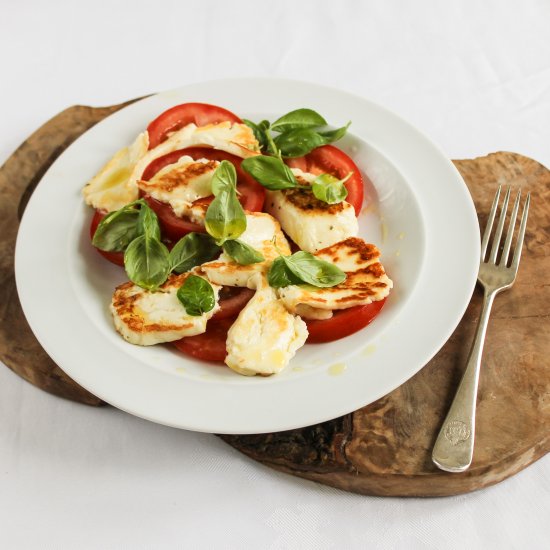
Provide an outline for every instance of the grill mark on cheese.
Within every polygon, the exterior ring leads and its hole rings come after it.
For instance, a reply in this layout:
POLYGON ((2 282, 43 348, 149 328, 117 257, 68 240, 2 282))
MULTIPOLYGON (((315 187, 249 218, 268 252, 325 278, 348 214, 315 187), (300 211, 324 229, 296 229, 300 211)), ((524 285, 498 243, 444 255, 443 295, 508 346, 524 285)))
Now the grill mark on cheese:
POLYGON ((216 161, 209 160, 206 162, 195 162, 182 166, 184 167, 175 168, 164 174, 158 177, 154 177, 149 181, 140 180, 138 183, 139 187, 145 190, 152 189, 157 189, 170 192, 179 187, 184 187, 188 185, 192 179, 200 176, 208 172, 216 169, 219 163, 216 161))
MULTIPOLYGON (((285 196, 296 208, 312 213, 316 211, 326 214, 336 214, 340 212, 345 208, 342 202, 335 204, 329 204, 316 198, 309 189, 294 188, 281 191, 285 196)), ((302 185, 310 185, 310 183, 301 176, 296 176, 297 181, 302 185)))

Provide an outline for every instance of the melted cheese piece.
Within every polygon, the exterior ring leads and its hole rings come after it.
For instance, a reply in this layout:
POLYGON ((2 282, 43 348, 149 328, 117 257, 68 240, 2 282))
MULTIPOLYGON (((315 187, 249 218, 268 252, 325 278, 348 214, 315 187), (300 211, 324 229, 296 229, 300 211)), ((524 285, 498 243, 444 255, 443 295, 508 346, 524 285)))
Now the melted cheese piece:
POLYGON ((260 252, 266 258, 263 262, 247 265, 241 265, 232 260, 225 252, 216 260, 202 264, 201 270, 211 282, 220 285, 255 288, 249 286, 251 277, 258 273, 265 274, 273 261, 279 254, 277 247, 281 253, 286 255, 290 254, 290 248, 277 220, 268 214, 257 212, 246 213, 247 227, 239 239, 260 252))
POLYGON ((297 313, 307 318, 330 318, 332 310, 345 309, 360 305, 365 305, 385 298, 389 293, 393 285, 379 260, 380 253, 375 245, 365 243, 361 238, 352 237, 324 249, 316 253, 316 257, 335 264, 346 273, 347 277, 345 281, 331 288, 317 288, 306 285, 294 285, 279 289, 279 296, 289 311, 297 313))
MULTIPOLYGON (((266 211, 278 219, 283 229, 294 242, 303 250, 313 253, 351 236, 356 236, 358 232, 358 223, 353 206, 345 201, 331 205, 319 200, 310 191, 299 189, 290 189, 286 190, 266 192, 266 211)), ((316 176, 297 169, 291 170, 301 184, 310 184, 316 176)))
POLYGON ((90 180, 83 189, 83 194, 87 204, 97 209, 111 211, 119 209, 138 198, 138 191, 137 186, 128 184, 129 179, 139 160, 146 154, 149 142, 147 132, 142 132, 136 139, 133 144, 118 151, 100 171, 97 175, 90 180))
POLYGON ((125 340, 133 344, 145 346, 174 341, 184 337, 205 333, 207 322, 219 308, 218 301, 219 286, 213 285, 217 305, 210 311, 199 316, 188 315, 184 307, 177 297, 177 291, 191 272, 178 275, 172 274, 166 282, 155 292, 148 291, 130 282, 118 286, 115 290, 110 307, 115 327, 125 340))
POLYGON ((226 122, 198 127, 194 124, 190 124, 171 134, 169 138, 154 148, 148 151, 149 141, 147 132, 141 133, 132 145, 119 151, 87 185, 84 189, 84 194, 87 204, 108 212, 116 210, 138 198, 138 188, 137 181, 141 179, 144 170, 152 161, 166 154, 176 150, 194 146, 205 146, 224 151, 243 158, 259 155, 259 145, 251 129, 245 124, 226 122))
POLYGON ((251 286, 257 288, 256 293, 241 312, 229 330, 226 344, 227 350, 227 356, 225 362, 231 369, 241 374, 249 376, 258 374, 267 375, 277 373, 284 369, 300 347, 304 345, 308 335, 307 327, 304 321, 288 312, 281 300, 277 298, 275 290, 269 286, 261 274, 256 274, 250 282, 251 286))
POLYGON ((183 156, 177 162, 164 167, 148 181, 141 180, 137 182, 139 189, 159 201, 170 205, 177 216, 190 218, 194 222, 204 226, 204 217, 208 205, 204 204, 193 205, 193 203, 212 194, 211 185, 212 177, 220 162, 206 159, 195 160, 188 156, 183 156))

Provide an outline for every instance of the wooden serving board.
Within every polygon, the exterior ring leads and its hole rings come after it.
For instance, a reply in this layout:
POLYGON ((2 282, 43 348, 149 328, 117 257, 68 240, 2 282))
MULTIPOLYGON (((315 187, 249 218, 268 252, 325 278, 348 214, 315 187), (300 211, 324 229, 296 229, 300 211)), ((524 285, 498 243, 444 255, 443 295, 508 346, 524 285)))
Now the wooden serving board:
MULTIPOLYGON (((372 404, 338 419, 302 429, 268 434, 222 437, 226 442, 252 458, 281 471, 350 491, 373 495, 402 496, 443 496, 467 492, 496 483, 516 473, 548 452, 550 448, 550 283, 550 172, 537 162, 517 154, 500 152, 472 160, 454 161, 471 191, 483 228, 497 185, 502 184, 531 191, 532 199, 526 242, 517 281, 512 290, 497 297, 489 326, 479 390, 475 453, 472 467, 466 473, 452 474, 440 471, 431 463, 431 449, 462 373, 481 305, 481 292, 476 291, 464 317, 450 339, 424 369, 396 390, 372 404)), ((23 143, 0 169, 0 278, 0 359, 15 372, 36 386, 56 395, 91 405, 105 404, 71 380, 45 353, 33 335, 22 313, 15 286, 13 262, 15 242, 20 217, 34 188, 51 163, 77 137, 97 122, 127 104, 103 108, 73 106, 50 120, 23 143)))

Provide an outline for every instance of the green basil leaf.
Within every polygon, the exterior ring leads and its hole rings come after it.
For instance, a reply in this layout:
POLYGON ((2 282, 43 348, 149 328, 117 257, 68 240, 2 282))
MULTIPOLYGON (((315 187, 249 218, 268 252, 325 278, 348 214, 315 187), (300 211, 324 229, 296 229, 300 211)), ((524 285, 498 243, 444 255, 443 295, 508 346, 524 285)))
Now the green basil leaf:
POLYGON ((322 288, 334 286, 342 282, 346 279, 346 274, 334 264, 319 259, 308 252, 303 251, 299 251, 288 257, 280 256, 284 261, 288 270, 294 275, 302 281, 313 286, 322 288))
POLYGON ((214 308, 216 302, 214 290, 211 284, 203 278, 195 275, 189 275, 177 292, 177 297, 184 307, 188 315, 195 316, 199 316, 210 311, 214 308))
POLYGON ((278 135, 275 139, 275 143, 281 152, 282 156, 288 158, 292 158, 304 156, 314 149, 327 143, 326 139, 317 132, 310 129, 296 129, 278 135))
POLYGON ((186 272, 194 267, 203 263, 215 259, 222 251, 211 236, 203 233, 188 233, 176 243, 170 252, 169 256, 170 258, 171 270, 180 273, 186 272))
POLYGON ((290 130, 309 128, 318 127, 327 125, 327 123, 323 117, 316 112, 310 109, 302 108, 290 112, 279 118, 271 126, 271 130, 279 132, 286 132, 290 130))
POLYGON ((144 234, 137 237, 127 246, 124 256, 124 263, 126 272, 130 280, 141 287, 150 290, 155 290, 166 281, 171 270, 171 266, 169 256, 169 252, 166 246, 158 240, 148 235, 144 234))
POLYGON ((97 248, 104 251, 123 251, 134 238, 138 236, 138 225, 139 211, 135 208, 136 202, 129 204, 118 210, 111 212, 104 217, 99 224, 92 239, 92 244, 97 248))
POLYGON ((243 209, 237 198, 235 188, 222 188, 218 195, 214 199, 208 207, 205 217, 205 226, 207 231, 216 241, 217 245, 222 245, 225 241, 238 238, 246 229, 246 217, 243 209))
POLYGON ((333 130, 325 131, 321 131, 317 132, 325 139, 326 144, 334 142, 342 138, 346 134, 347 130, 351 124, 350 120, 346 125, 340 128, 333 130))
POLYGON ((354 172, 350 172, 346 177, 340 180, 329 174, 321 174, 314 179, 311 186, 314 196, 318 199, 329 204, 334 204, 342 202, 347 196, 348 192, 344 184, 351 176, 354 172))
POLYGON ((243 265, 247 265, 261 262, 265 260, 264 256, 258 251, 246 243, 237 239, 235 240, 228 240, 223 245, 224 252, 232 258, 236 263, 243 265))
POLYGON ((212 192, 216 197, 224 188, 236 188, 237 180, 236 170, 233 164, 226 160, 222 160, 221 162, 214 172, 211 182, 212 192))
POLYGON ((270 126, 270 123, 266 120, 262 121, 257 124, 247 119, 243 119, 244 124, 251 128, 257 141, 258 141, 260 146, 260 150, 264 151, 267 149, 268 141, 266 133, 270 126))
POLYGON ((289 167, 285 165, 281 159, 275 157, 263 156, 254 156, 246 159, 242 161, 241 167, 257 181, 269 190, 279 190, 293 188, 299 184, 289 167))
POLYGON ((142 202, 139 213, 138 222, 138 235, 144 235, 156 240, 160 240, 160 227, 156 213, 144 202, 142 202))
POLYGON ((269 285, 274 288, 280 288, 300 284, 303 282, 298 278, 288 269, 283 256, 280 256, 274 260, 268 272, 267 277, 269 285))

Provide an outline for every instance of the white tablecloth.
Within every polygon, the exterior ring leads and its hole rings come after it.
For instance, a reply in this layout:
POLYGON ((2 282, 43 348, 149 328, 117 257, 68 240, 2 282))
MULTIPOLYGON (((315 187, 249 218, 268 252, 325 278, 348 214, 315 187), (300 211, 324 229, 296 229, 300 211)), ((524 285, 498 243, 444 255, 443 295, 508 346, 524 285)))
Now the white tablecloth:
MULTIPOLYGON (((0 161, 4 160, 34 129, 65 107, 76 104, 109 105, 149 93, 207 79, 240 76, 280 76, 322 83, 365 96, 399 113, 431 137, 452 158, 474 157, 498 150, 518 151, 550 166, 550 4, 543 0, 467 2, 251 1, 179 1, 3 2, 0 29, 0 161)), ((212 435, 185 432, 149 423, 111 408, 94 409, 52 397, 27 384, 6 368, 0 368, 0 549, 282 548, 531 548, 549 548, 550 460, 546 458, 497 486, 473 494, 443 499, 409 499, 361 497, 277 473, 245 458, 212 435)))

